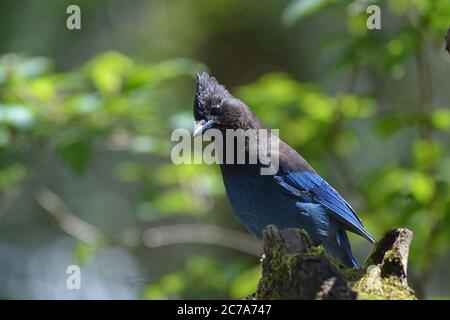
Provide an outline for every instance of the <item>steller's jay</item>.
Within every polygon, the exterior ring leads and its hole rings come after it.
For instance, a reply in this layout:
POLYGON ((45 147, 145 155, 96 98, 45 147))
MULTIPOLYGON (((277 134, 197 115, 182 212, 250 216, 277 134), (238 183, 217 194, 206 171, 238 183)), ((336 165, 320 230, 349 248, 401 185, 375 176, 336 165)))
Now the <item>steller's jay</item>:
MULTIPOLYGON (((227 195, 238 219, 255 237, 260 238, 266 226, 273 224, 279 228, 296 227, 305 229, 315 245, 321 245, 346 268, 359 267, 352 253, 346 231, 351 231, 374 243, 375 239, 366 231, 360 219, 352 208, 341 195, 316 173, 306 160, 279 138, 278 156, 279 155, 278 171, 274 174, 262 175, 260 169, 264 165, 259 161, 255 164, 234 164, 225 162, 220 164, 227 195)), ((243 102, 235 98, 213 77, 205 73, 197 75, 196 94, 194 104, 194 117, 196 124, 194 136, 199 135, 212 128, 225 132, 228 129, 264 129, 259 120, 243 102)), ((252 146, 245 146, 244 153, 253 150, 252 146)))

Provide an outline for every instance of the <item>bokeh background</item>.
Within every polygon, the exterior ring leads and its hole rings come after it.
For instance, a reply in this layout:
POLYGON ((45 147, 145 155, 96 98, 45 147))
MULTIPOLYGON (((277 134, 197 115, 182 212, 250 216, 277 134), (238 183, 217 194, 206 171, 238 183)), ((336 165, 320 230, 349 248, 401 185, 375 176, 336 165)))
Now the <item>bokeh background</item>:
MULTIPOLYGON (((64 1, 1 0, 0 11, 0 298, 127 299, 240 298, 254 291, 259 277, 259 245, 235 219, 227 202, 218 167, 205 165, 173 165, 170 159, 172 129, 191 128, 195 72, 209 70, 238 97, 244 100, 269 128, 280 128, 280 136, 304 155, 318 171, 350 201, 376 238, 393 227, 406 227, 415 231, 410 256, 410 283, 420 298, 450 298, 450 92, 449 87, 450 57, 444 50, 444 37, 450 24, 450 0, 403 0, 377 1, 355 0, 271 0, 251 1, 229 0, 134 0, 64 1), (367 30, 365 9, 373 2, 381 7, 381 30, 367 30), (80 5, 82 30, 66 29, 66 7, 71 4, 80 5), (81 266, 81 290, 66 289, 66 268, 73 263, 81 266)), ((359 237, 350 238, 359 262, 364 260, 372 248, 359 237)))

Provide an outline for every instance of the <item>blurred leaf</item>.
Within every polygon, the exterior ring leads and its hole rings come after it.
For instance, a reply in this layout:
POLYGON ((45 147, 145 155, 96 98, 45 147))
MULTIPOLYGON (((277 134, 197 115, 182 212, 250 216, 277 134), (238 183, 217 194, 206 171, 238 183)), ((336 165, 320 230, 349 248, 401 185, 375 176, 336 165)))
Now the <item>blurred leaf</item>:
POLYGON ((347 28, 352 36, 359 37, 364 35, 368 33, 368 31, 366 23, 368 17, 365 11, 361 12, 353 15, 350 15, 346 20, 347 28))
POLYGON ((405 66, 409 59, 414 56, 418 49, 420 36, 416 29, 408 26, 399 31, 397 35, 384 46, 384 51, 381 57, 382 66, 388 70, 394 79, 399 79, 404 76, 405 66))
POLYGON ((437 142, 424 139, 419 139, 414 142, 413 149, 413 155, 414 161, 417 167, 422 169, 426 169, 432 166, 438 162, 440 158, 441 152, 440 146, 437 142))
MULTIPOLYGON (((338 56, 331 60, 329 64, 324 67, 325 73, 336 72, 343 72, 353 68, 377 61, 379 60, 379 55, 385 45, 385 40, 382 33, 370 34, 370 37, 362 36, 364 37, 350 37, 346 34, 342 35, 336 35, 329 45, 332 45, 340 49, 338 56)), ((327 56, 331 48, 324 46, 322 55, 327 56)))
POLYGON ((79 242, 74 248, 74 254, 77 264, 82 265, 86 264, 92 257, 94 254, 96 250, 95 246, 83 242, 79 242))
POLYGON ((193 213, 193 207, 192 202, 185 193, 183 193, 180 189, 176 188, 165 192, 157 197, 154 201, 154 205, 157 210, 162 213, 169 214, 193 213))
POLYGON ((424 0, 389 0, 388 2, 389 6, 393 11, 399 15, 403 15, 408 11, 412 11, 417 10, 419 13, 424 14, 430 7, 430 1, 424 0))
POLYGON ((157 285, 148 285, 145 289, 145 290, 143 294, 143 299, 150 300, 161 300, 166 299, 168 298, 162 288, 157 285))
POLYGON ((368 118, 372 117, 375 113, 375 106, 373 100, 368 98, 359 98, 353 95, 346 94, 338 97, 339 104, 339 108, 344 117, 351 119, 354 118, 368 118))
POLYGON ((446 0, 436 0, 429 3, 428 10, 428 15, 429 23, 433 31, 437 34, 444 34, 448 30, 450 18, 450 1, 446 0))
POLYGON ((169 273, 160 279, 157 283, 153 284, 147 286, 143 295, 143 299, 153 300, 173 298, 179 297, 181 293, 185 288, 185 281, 182 274, 178 273, 169 273))
POLYGON ((3 188, 8 188, 13 186, 25 178, 27 174, 27 169, 24 165, 19 163, 15 163, 7 167, 1 168, 0 171, 0 188, 5 189, 3 188))
POLYGON ((65 141, 57 147, 57 152, 59 156, 63 161, 73 172, 77 174, 81 174, 87 167, 91 158, 92 154, 92 149, 91 145, 88 141, 84 140, 78 140, 74 141, 65 141))
POLYGON ((407 114, 403 113, 392 112, 382 116, 377 119, 374 125, 376 133, 380 136, 384 138, 389 138, 389 137, 405 128, 412 126, 418 123, 420 119, 418 114, 412 113, 407 114))
POLYGON ((432 123, 435 128, 440 129, 446 131, 450 131, 450 109, 448 108, 440 108, 442 109, 437 109, 433 111, 432 116, 432 123))
POLYGON ((289 26, 293 25, 296 22, 304 18, 315 14, 323 10, 335 2, 335 0, 293 0, 284 11, 282 17, 283 23, 289 26))
POLYGON ((313 119, 324 122, 331 122, 335 118, 335 114, 336 106, 333 99, 323 94, 318 92, 306 92, 300 96, 300 108, 313 119))
POLYGON ((420 172, 411 172, 409 176, 409 187, 413 196, 415 197, 417 201, 423 204, 427 204, 432 198, 434 194, 435 190, 435 184, 433 178, 430 176, 420 172))
POLYGON ((172 273, 165 276, 161 279, 160 284, 165 291, 169 293, 178 293, 184 289, 185 285, 184 281, 181 275, 172 273))
POLYGON ((317 122, 305 117, 305 118, 300 119, 294 123, 287 123, 282 129, 280 133, 284 136, 289 137, 295 137, 295 141, 299 144, 303 144, 313 139, 316 135, 320 128, 317 122))
POLYGON ((301 89, 298 82, 297 82, 288 75, 283 73, 271 73, 264 75, 255 82, 239 88, 237 95, 245 101, 252 107, 254 106, 258 109, 263 109, 270 113, 271 109, 275 109, 287 103, 296 102, 301 89))
POLYGON ((189 59, 181 58, 168 60, 152 65, 139 65, 132 69, 128 75, 128 79, 131 85, 155 85, 160 82, 178 77, 182 75, 194 75, 195 73, 207 69, 204 65, 189 59))
POLYGON ((236 264, 231 264, 225 266, 211 256, 201 256, 191 256, 181 268, 174 272, 169 272, 163 276, 157 281, 153 282, 146 287, 143 295, 145 299, 167 299, 202 298, 206 297, 213 299, 220 297, 228 297, 233 290, 237 294, 246 290, 243 285, 237 283, 237 277, 249 285, 246 289, 250 289, 256 285, 257 281, 253 282, 249 277, 253 277, 252 269, 247 269, 244 274, 248 276, 244 278, 242 274, 242 268, 236 264), (236 289, 231 289, 234 285, 236 289))
POLYGON ((233 281, 230 292, 231 299, 241 299, 247 296, 256 292, 257 285, 261 276, 261 267, 262 266, 258 265, 242 273, 237 277, 233 281))
POLYGON ((122 89, 124 76, 134 65, 133 61, 127 57, 117 52, 107 52, 95 57, 89 64, 87 68, 89 74, 97 88, 103 93, 107 95, 113 95, 118 93, 122 89))
POLYGON ((31 91, 35 96, 43 100, 49 100, 53 98, 55 94, 55 86, 53 82, 48 78, 36 78, 38 79, 34 80, 30 83, 31 91))

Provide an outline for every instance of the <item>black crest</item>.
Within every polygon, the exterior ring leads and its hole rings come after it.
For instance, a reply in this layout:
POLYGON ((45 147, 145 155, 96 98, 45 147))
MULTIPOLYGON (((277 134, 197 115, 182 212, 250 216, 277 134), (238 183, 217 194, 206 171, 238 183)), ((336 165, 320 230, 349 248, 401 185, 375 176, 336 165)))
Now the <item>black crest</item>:
POLYGON ((204 119, 208 111, 212 104, 225 98, 230 96, 230 95, 226 88, 218 83, 215 77, 211 76, 208 73, 204 72, 200 74, 197 74, 196 85, 196 92, 194 104, 194 118, 197 120, 204 119))

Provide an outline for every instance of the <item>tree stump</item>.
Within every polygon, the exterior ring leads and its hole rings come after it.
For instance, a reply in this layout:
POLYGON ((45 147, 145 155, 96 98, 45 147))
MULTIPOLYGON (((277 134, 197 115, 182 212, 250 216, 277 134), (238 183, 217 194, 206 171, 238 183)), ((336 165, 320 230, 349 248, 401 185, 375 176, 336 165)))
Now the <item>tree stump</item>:
POLYGON ((416 299, 413 290, 407 285, 407 264, 409 248, 412 238, 412 232, 407 229, 397 229, 387 232, 375 246, 371 254, 361 269, 342 269, 337 262, 320 247, 314 247, 305 231, 291 228, 279 230, 271 224, 265 230, 263 234, 264 254, 262 258, 262 275, 253 298, 258 299, 365 299, 416 299))

